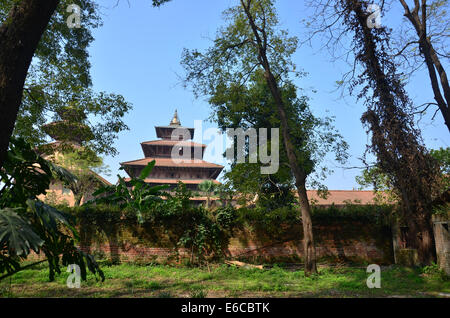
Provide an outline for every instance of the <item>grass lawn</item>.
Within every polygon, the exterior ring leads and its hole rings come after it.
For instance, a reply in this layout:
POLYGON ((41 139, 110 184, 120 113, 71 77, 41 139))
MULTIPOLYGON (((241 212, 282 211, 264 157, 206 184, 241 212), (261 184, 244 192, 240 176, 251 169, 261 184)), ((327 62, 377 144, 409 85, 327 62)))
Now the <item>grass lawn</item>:
POLYGON ((205 268, 195 268, 158 265, 142 265, 126 264, 107 266, 101 266, 107 279, 103 282, 97 281, 91 274, 86 282, 82 281, 80 289, 70 289, 65 285, 69 273, 64 272, 53 282, 49 282, 47 270, 44 263, 18 273, 0 282, 0 297, 450 297, 450 281, 433 268, 425 269, 413 269, 394 266, 382 268, 380 289, 370 289, 365 285, 368 274, 365 267, 341 267, 319 266, 319 276, 305 277, 303 270, 277 266, 262 270, 231 267, 224 265, 211 266, 209 270, 205 268))

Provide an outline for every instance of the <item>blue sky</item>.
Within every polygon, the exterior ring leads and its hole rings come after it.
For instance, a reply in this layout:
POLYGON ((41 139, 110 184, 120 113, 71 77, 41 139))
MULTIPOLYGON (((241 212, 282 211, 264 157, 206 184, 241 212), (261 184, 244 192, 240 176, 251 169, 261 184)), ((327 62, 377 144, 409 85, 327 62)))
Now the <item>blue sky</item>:
MULTIPOLYGON (((156 139, 154 125, 168 125, 176 108, 183 126, 194 127, 194 120, 203 120, 203 129, 216 126, 207 121, 211 111, 205 97, 196 99, 192 92, 182 87, 179 77, 184 72, 180 64, 182 48, 205 49, 209 47, 218 27, 223 24, 222 11, 236 3, 230 0, 176 0, 160 8, 153 8, 148 0, 121 0, 115 8, 116 1, 103 0, 99 2, 102 7, 104 25, 94 32, 95 41, 90 49, 93 81, 95 90, 122 94, 126 100, 132 103, 134 108, 124 119, 130 130, 120 133, 115 145, 119 152, 117 156, 104 158, 112 174, 104 177, 115 184, 120 163, 144 157, 139 142, 156 139)), ((331 62, 327 52, 319 50, 321 43, 317 40, 310 46, 301 46, 293 58, 298 67, 307 72, 308 76, 297 81, 298 86, 304 88, 306 93, 311 99, 311 110, 318 116, 335 115, 335 125, 349 145, 350 158, 344 167, 361 166, 359 158, 363 155, 368 138, 359 119, 365 108, 351 96, 340 98, 341 92, 335 90, 335 82, 341 78, 341 74, 349 69, 347 64, 340 62, 331 62), (317 93, 309 92, 313 88, 317 93)), ((288 29, 291 35, 304 37, 305 31, 301 20, 308 17, 308 10, 300 0, 278 0, 277 7, 282 29, 288 29)), ((419 123, 426 145, 430 148, 449 147, 449 134, 439 113, 432 123, 430 114, 419 123)), ((358 187, 354 177, 361 172, 356 169, 343 169, 330 155, 325 158, 325 164, 335 172, 323 182, 330 189, 352 189, 358 187)), ((428 77, 424 71, 412 78, 407 88, 411 98, 419 104, 433 99, 428 77)), ((399 21, 390 16, 402 16, 395 8, 382 22, 394 27, 399 21)), ((204 159, 217 161, 209 153, 204 159)))

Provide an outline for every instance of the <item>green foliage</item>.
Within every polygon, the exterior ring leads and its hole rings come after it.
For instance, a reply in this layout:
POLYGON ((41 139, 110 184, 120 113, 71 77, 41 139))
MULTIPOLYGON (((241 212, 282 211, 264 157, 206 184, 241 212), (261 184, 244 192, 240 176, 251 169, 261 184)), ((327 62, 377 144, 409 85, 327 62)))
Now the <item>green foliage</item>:
POLYGON ((349 204, 343 207, 337 207, 333 205, 327 208, 317 207, 313 207, 312 212, 312 218, 317 222, 323 224, 340 220, 353 221, 362 222, 375 225, 390 225, 390 222, 394 207, 390 205, 357 205, 349 204))
POLYGON ((36 252, 45 254, 49 267, 49 279, 54 281, 55 273, 59 274, 61 265, 77 264, 80 266, 82 279, 86 280, 86 267, 92 272, 104 279, 103 273, 93 258, 80 250, 75 245, 75 241, 78 237, 75 227, 75 221, 73 217, 50 206, 38 200, 37 196, 45 193, 49 186, 52 179, 57 175, 61 178, 73 180, 73 176, 64 169, 53 165, 36 154, 31 147, 22 139, 12 138, 6 160, 0 173, 0 183, 2 187, 0 191, 0 273, 7 272, 6 277, 22 270, 20 262, 26 259, 32 250, 36 252))
POLYGON ((205 180, 199 184, 198 187, 200 191, 210 194, 214 192, 215 188, 215 185, 213 181, 211 180, 205 180))
POLYGON ((256 235, 262 234, 262 235, 273 238, 281 237, 286 232, 287 228, 293 229, 295 227, 301 224, 298 214, 298 210, 293 207, 280 207, 270 210, 258 207, 252 208, 243 207, 237 210, 237 219, 236 223, 238 228, 247 228, 252 232, 256 233, 256 235))
MULTIPOLYGON (((244 85, 253 72, 259 67, 258 53, 253 41, 254 35, 244 11, 240 4, 224 11, 224 18, 229 24, 218 30, 212 47, 208 48, 204 54, 196 50, 185 50, 183 54, 182 63, 186 71, 186 83, 192 85, 195 93, 213 96, 220 87, 233 87, 240 84, 244 85)), ((274 75, 278 78, 287 76, 290 71, 296 73, 296 69, 290 58, 297 48, 298 41, 297 37, 289 37, 287 31, 277 29, 278 19, 271 0, 257 0, 251 6, 251 11, 260 27, 264 23, 267 33, 269 44, 266 52, 274 75)))
POLYGON ((442 187, 443 191, 450 189, 450 147, 444 148, 440 147, 442 148, 436 149, 432 149, 430 152, 431 156, 435 159, 436 159, 441 169, 442 175, 442 187))
MULTIPOLYGON (((91 131, 92 138, 84 143, 99 153, 115 155, 117 152, 113 145, 114 140, 119 132, 128 129, 122 118, 132 107, 121 95, 104 92, 95 92, 92 88, 92 83, 90 71, 91 67, 88 49, 94 39, 92 31, 102 25, 100 7, 94 0, 61 0, 58 6, 42 36, 34 55, 26 78, 21 106, 15 125, 14 135, 23 137, 35 147, 47 143, 45 127, 48 118, 61 121, 60 110, 69 105, 74 107, 90 117, 86 122, 91 131), (78 5, 81 9, 82 20, 80 28, 68 28, 66 20, 71 13, 66 12, 67 7, 72 4, 78 5)), ((15 0, 7 0, 0 3, 0 24, 4 22, 15 0)), ((70 139, 74 135, 65 135, 70 139)))
MULTIPOLYGON (((393 185, 392 185, 389 177, 377 165, 364 169, 361 175, 356 177, 356 181, 361 187, 361 189, 368 188, 372 188, 376 194, 376 201, 381 204, 399 202, 400 197, 396 192, 393 185)), ((450 147, 442 148, 436 149, 431 149, 430 154, 437 162, 440 167, 442 177, 437 195, 448 190, 450 186, 450 147)))
POLYGON ((192 298, 206 298, 207 294, 207 290, 206 292, 203 288, 192 288, 189 294, 189 297, 192 298))
MULTIPOLYGON (((354 221, 382 225, 389 224, 390 217, 393 210, 393 206, 385 205, 359 205, 349 204, 343 207, 331 206, 326 208, 322 207, 312 206, 312 219, 315 224, 324 224, 338 222, 344 223, 354 221)), ((295 207, 284 207, 273 210, 266 210, 258 208, 248 208, 244 207, 237 210, 237 223, 241 225, 251 225, 259 224, 260 228, 265 231, 275 233, 282 232, 282 226, 292 226, 301 224, 301 220, 296 211, 295 207)))
POLYGON ((212 180, 204 180, 198 185, 198 189, 202 192, 206 194, 207 198, 206 205, 207 210, 209 208, 210 200, 211 195, 215 192, 216 188, 216 186, 212 180))
POLYGON ((152 170, 155 164, 155 160, 148 163, 142 171, 139 177, 134 177, 127 183, 124 178, 118 175, 119 181, 117 185, 103 186, 93 193, 93 195, 98 197, 92 202, 111 204, 118 204, 123 209, 127 207, 135 211, 139 223, 143 223, 142 212, 152 204, 152 202, 162 200, 159 196, 161 194, 161 190, 168 188, 167 185, 154 186, 152 187, 145 182, 145 180, 152 170))
POLYGON ((255 297, 255 293, 262 297, 323 297, 327 298, 358 297, 362 298, 385 297, 442 297, 443 293, 450 294, 450 281, 431 268, 425 270, 418 268, 409 268, 397 266, 387 266, 382 268, 382 288, 368 289, 366 283, 367 277, 366 266, 320 266, 319 277, 307 277, 301 269, 283 264, 277 264, 264 270, 240 268, 226 265, 212 265, 208 268, 155 265, 151 266, 140 266, 128 263, 105 267, 105 274, 109 279, 100 285, 91 280, 75 293, 66 286, 65 280, 70 273, 63 273, 61 279, 50 285, 43 282, 47 271, 42 267, 34 267, 17 274, 11 281, 0 282, 0 296, 15 297, 82 297, 158 297, 162 298, 194 296, 235 297, 255 297), (133 288, 124 288, 125 281, 131 280, 133 288), (28 288, 22 288, 26 281, 28 288))
MULTIPOLYGON (((235 224, 236 212, 232 206, 225 206, 209 211, 200 206, 195 206, 191 199, 193 195, 181 181, 173 193, 161 193, 165 200, 151 200, 141 207, 141 221, 133 205, 120 205, 90 204, 75 208, 65 207, 66 211, 76 216, 79 221, 80 231, 92 235, 94 239, 103 240, 102 232, 110 240, 118 239, 119 232, 130 232, 142 242, 143 241, 173 248, 177 254, 180 248, 186 248, 191 254, 191 263, 201 263, 205 260, 220 257, 227 245, 235 224)), ((103 202, 116 202, 107 199, 103 202)), ((97 202, 102 202, 101 197, 97 202)), ((114 198, 114 194, 109 194, 114 198)))
MULTIPOLYGON (((258 128, 280 128, 281 124, 276 101, 268 84, 260 52, 255 44, 255 36, 242 5, 237 5, 225 11, 224 15, 228 25, 219 29, 211 46, 203 52, 185 49, 183 53, 182 64, 186 72, 185 81, 197 95, 207 95, 212 108, 211 119, 215 121, 223 131, 227 128, 256 128, 259 134, 258 128)), ((289 137, 294 149, 298 165, 305 173, 311 186, 317 188, 329 170, 320 164, 328 153, 334 152, 338 161, 343 162, 347 157, 346 150, 348 146, 332 125, 333 118, 317 118, 311 113, 308 96, 298 94, 298 89, 292 80, 291 74, 302 76, 291 59, 297 48, 298 38, 289 36, 287 31, 280 30, 276 11, 272 1, 258 0, 249 4, 251 13, 260 32, 264 32, 265 50, 270 68, 276 79, 281 95, 285 113, 288 120, 289 137)), ((245 194, 258 194, 259 203, 268 208, 275 208, 283 206, 283 201, 289 204, 293 202, 293 196, 289 197, 289 193, 295 183, 282 140, 280 145, 279 171, 270 175, 260 173, 262 164, 237 163, 234 159, 230 169, 225 176, 235 190, 245 194)), ((249 149, 245 148, 245 155, 249 156, 249 149)))
POLYGON ((220 227, 227 230, 231 233, 237 222, 237 212, 235 208, 230 205, 226 205, 217 209, 212 212, 215 219, 215 220, 220 227))
POLYGON ((231 183, 226 181, 222 183, 215 186, 215 190, 214 193, 218 198, 222 205, 222 206, 226 206, 232 201, 235 194, 235 192, 232 188, 231 183))
POLYGON ((445 282, 450 282, 450 276, 446 274, 444 270, 439 268, 439 266, 435 263, 433 262, 431 265, 425 266, 424 267, 419 270, 421 270, 423 274, 425 274, 429 276, 440 277, 441 280, 445 282))
POLYGON ((430 154, 437 160, 441 168, 442 173, 446 174, 450 174, 450 147, 444 148, 440 147, 439 149, 434 149, 430 150, 430 154))
POLYGON ((92 189, 100 186, 105 183, 96 175, 109 172, 103 164, 102 158, 96 155, 91 149, 83 147, 71 147, 65 148, 60 151, 56 152, 48 158, 48 159, 60 166, 65 168, 77 178, 74 182, 68 182, 64 180, 61 180, 66 187, 71 190, 74 195, 75 201, 75 205, 80 205, 83 197, 91 193, 92 189))
POLYGON ((444 216, 448 216, 450 213, 450 203, 448 202, 443 204, 435 206, 433 209, 433 214, 444 216))
POLYGON ((183 183, 179 183, 175 191, 175 195, 167 194, 166 200, 160 202, 156 202, 146 215, 144 219, 149 220, 165 229, 168 236, 175 248, 182 247, 186 248, 191 251, 191 262, 195 261, 194 256, 199 263, 206 259, 221 256, 228 243, 232 228, 232 216, 228 215, 233 212, 231 207, 218 209, 216 212, 210 212, 201 207, 194 206, 191 200, 192 194, 183 183))
POLYGON ((0 215, 0 246, 6 248, 9 255, 25 256, 29 254, 31 249, 37 253, 39 252, 39 248, 43 245, 44 241, 36 234, 27 222, 23 219, 12 209, 5 207, 0 215))
POLYGON ((381 171, 379 167, 375 166, 373 167, 369 167, 364 169, 361 175, 355 177, 356 182, 360 185, 360 190, 367 188, 373 188, 375 195, 375 201, 381 204, 385 204, 398 202, 399 198, 396 193, 387 175, 381 171))
MULTIPOLYGON (((236 209, 229 205, 223 206, 209 211, 200 206, 195 206, 189 198, 193 195, 183 184, 179 184, 174 194, 170 194, 162 201, 155 201, 143 211, 143 224, 138 223, 135 212, 130 209, 122 210, 119 206, 93 205, 86 205, 76 208, 65 208, 65 210, 76 216, 79 222, 81 232, 93 234, 93 242, 104 242, 105 237, 120 244, 121 240, 136 240, 136 244, 148 244, 152 246, 173 248, 176 254, 179 248, 186 248, 191 254, 191 263, 201 263, 223 257, 223 252, 228 247, 230 239, 237 231, 244 230, 262 237, 269 238, 272 242, 284 238, 287 232, 295 235, 292 239, 300 238, 301 220, 295 207, 283 207, 271 210, 244 207, 236 209)), ((317 207, 312 207, 312 220, 316 226, 332 224, 349 224, 354 228, 354 224, 366 224, 372 228, 380 229, 388 225, 393 210, 392 206, 350 205, 342 207, 332 206, 327 208, 317 207)))
POLYGON ((68 171, 49 162, 42 158, 21 138, 12 138, 10 144, 6 160, 3 165, 3 169, 0 170, 1 185, 0 192, 0 207, 25 207, 27 199, 32 199, 41 194, 44 194, 48 188, 52 178, 57 177, 68 182, 72 182, 76 179, 68 171))
POLYGON ((83 227, 87 226, 94 231, 96 229, 107 232, 108 225, 119 224, 122 222, 127 223, 130 219, 135 225, 136 215, 128 209, 122 209, 116 205, 99 204, 93 205, 89 204, 85 204, 78 207, 61 207, 65 212, 74 216, 77 220, 77 225, 83 227))

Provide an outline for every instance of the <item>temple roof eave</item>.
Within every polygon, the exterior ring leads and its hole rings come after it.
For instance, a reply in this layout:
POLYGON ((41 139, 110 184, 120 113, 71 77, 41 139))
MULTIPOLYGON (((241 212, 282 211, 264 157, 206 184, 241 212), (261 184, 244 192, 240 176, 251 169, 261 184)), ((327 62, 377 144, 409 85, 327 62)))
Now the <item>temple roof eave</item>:
POLYGON ((147 146, 158 145, 167 146, 180 145, 184 145, 189 146, 206 148, 207 146, 206 144, 202 144, 190 141, 170 140, 152 140, 148 141, 142 142, 139 144, 147 146))
POLYGON ((144 158, 140 159, 126 162, 121 162, 120 165, 127 166, 145 166, 154 159, 156 161, 154 166, 163 167, 178 167, 201 168, 211 168, 222 169, 225 167, 223 166, 201 160, 200 162, 194 162, 198 160, 188 160, 191 162, 184 162, 176 163, 171 160, 171 158, 144 158))
MULTIPOLYGON (((162 184, 176 184, 180 181, 186 184, 199 184, 206 180, 210 180, 214 183, 217 184, 221 184, 220 182, 216 180, 206 179, 163 179, 147 178, 143 180, 147 183, 162 184)), ((124 180, 125 182, 129 182, 132 178, 125 178, 124 180)))

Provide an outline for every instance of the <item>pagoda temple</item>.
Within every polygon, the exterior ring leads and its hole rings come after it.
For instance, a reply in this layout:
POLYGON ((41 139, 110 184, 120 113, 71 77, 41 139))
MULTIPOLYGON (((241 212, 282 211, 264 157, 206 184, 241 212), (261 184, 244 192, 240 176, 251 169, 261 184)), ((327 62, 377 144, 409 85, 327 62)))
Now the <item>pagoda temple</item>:
POLYGON ((54 141, 36 148, 35 151, 42 157, 59 165, 63 164, 68 165, 70 162, 70 169, 76 171, 83 171, 88 172, 94 177, 90 181, 92 188, 85 191, 82 196, 76 195, 59 179, 53 179, 46 194, 38 196, 39 200, 51 202, 57 204, 67 204, 71 206, 82 204, 94 198, 92 194, 100 185, 111 185, 111 183, 95 172, 82 166, 77 166, 77 161, 70 160, 66 161, 65 156, 71 153, 86 154, 88 159, 88 154, 92 154, 92 151, 83 146, 84 142, 94 139, 94 135, 91 129, 86 123, 86 116, 83 110, 72 105, 62 107, 56 111, 59 119, 44 125, 41 129, 56 141, 54 141))
MULTIPOLYGON (((211 180, 218 184, 217 178, 222 170, 223 166, 208 162, 203 160, 203 157, 206 145, 193 142, 194 132, 194 128, 182 127, 176 110, 169 126, 155 126, 156 134, 159 139, 140 143, 145 157, 146 158, 121 163, 127 173, 131 177, 135 177, 139 176, 143 168, 150 162, 155 160, 155 166, 146 180, 145 178, 146 183, 153 185, 160 185, 165 184, 170 185, 172 190, 179 181, 183 182, 189 190, 197 190, 199 184, 205 180, 211 180), (175 152, 181 154, 184 152, 183 160, 177 160, 171 155, 175 152)), ((125 182, 131 179, 126 177, 125 182)))

